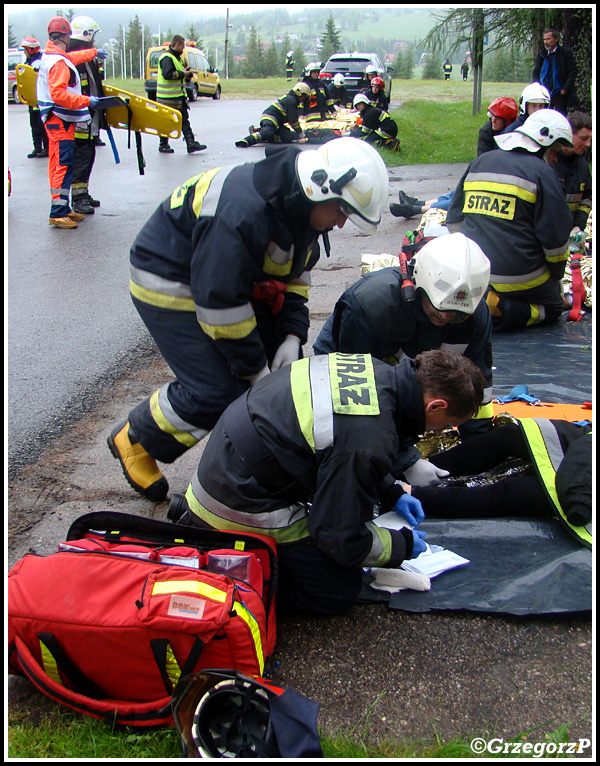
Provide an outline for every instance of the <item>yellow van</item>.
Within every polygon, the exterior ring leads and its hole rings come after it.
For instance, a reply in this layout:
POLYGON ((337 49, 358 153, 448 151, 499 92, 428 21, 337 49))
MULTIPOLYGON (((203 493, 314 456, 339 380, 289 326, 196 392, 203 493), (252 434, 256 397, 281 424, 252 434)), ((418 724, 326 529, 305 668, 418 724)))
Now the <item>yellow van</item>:
MULTIPOLYGON (((196 45, 193 41, 187 41, 182 56, 184 63, 189 66, 193 73, 193 77, 186 85, 189 101, 196 101, 199 96, 211 97, 218 100, 221 95, 221 86, 218 72, 211 67, 205 54, 196 45)), ((161 46, 149 48, 146 59, 145 88, 148 98, 156 101, 157 74, 159 57, 168 49, 170 44, 166 43, 161 46)))

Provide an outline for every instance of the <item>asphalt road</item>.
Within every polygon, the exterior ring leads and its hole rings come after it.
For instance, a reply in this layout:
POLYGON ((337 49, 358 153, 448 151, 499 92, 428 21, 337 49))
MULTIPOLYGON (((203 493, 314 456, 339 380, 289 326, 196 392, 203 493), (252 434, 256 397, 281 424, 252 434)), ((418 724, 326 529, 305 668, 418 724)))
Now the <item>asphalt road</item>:
POLYGON ((198 139, 209 146, 205 151, 188 156, 182 139, 171 142, 177 152, 170 156, 157 153, 158 139, 150 135, 143 135, 143 152, 146 163, 144 175, 139 174, 134 137, 128 149, 128 136, 125 130, 113 130, 121 163, 116 164, 110 145, 98 148, 90 186, 91 194, 102 202, 93 216, 87 216, 77 230, 60 230, 48 225, 50 203, 47 160, 26 158, 32 147, 27 105, 8 104, 7 128, 8 163, 12 177, 12 193, 7 203, 8 403, 8 440, 11 471, 38 454, 40 445, 59 433, 65 423, 72 422, 93 405, 94 393, 101 381, 109 380, 133 358, 146 353, 152 348, 145 329, 132 305, 128 288, 129 248, 140 228, 156 207, 179 184, 199 172, 217 165, 240 161, 243 151, 233 146, 236 139, 246 134, 248 125, 259 116, 266 103, 202 99, 190 105, 192 123, 198 139))

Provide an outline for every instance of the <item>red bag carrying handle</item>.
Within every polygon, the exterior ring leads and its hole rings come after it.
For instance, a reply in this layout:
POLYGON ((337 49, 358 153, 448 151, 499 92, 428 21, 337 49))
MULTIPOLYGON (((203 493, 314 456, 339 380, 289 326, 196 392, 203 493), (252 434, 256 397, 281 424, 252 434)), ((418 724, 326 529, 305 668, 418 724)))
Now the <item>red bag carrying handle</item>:
POLYGON ((144 726, 170 725, 174 723, 171 710, 171 696, 169 695, 157 700, 143 703, 110 699, 95 699, 72 691, 50 678, 34 657, 22 639, 15 635, 15 646, 21 668, 30 681, 43 693, 55 701, 68 706, 83 714, 111 722, 139 727, 144 726))

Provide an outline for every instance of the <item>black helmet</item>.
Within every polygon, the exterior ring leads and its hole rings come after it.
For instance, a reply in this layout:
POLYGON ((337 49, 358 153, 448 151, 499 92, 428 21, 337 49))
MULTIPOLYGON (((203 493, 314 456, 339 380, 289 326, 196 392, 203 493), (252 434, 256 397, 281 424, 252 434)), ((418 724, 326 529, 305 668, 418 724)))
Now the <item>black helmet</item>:
POLYGON ((250 676, 234 670, 210 669, 182 677, 174 690, 172 704, 174 721, 182 742, 184 758, 259 758, 322 757, 316 724, 318 704, 291 690, 258 676, 250 676), (279 734, 282 744, 278 744, 277 734, 279 734))

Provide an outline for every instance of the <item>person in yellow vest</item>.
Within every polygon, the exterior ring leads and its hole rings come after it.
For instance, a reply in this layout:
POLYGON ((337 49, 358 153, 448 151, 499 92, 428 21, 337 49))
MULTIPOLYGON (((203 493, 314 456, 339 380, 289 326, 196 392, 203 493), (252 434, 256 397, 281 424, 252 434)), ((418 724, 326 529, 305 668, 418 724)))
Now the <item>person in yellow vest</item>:
MULTIPOLYGON (((167 50, 161 56, 158 63, 157 86, 157 94, 156 99, 158 103, 178 110, 182 116, 182 132, 187 145, 187 152, 192 153, 206 149, 206 146, 196 141, 189 119, 189 115, 185 85, 192 78, 192 73, 182 60, 182 56, 185 46, 185 39, 179 35, 174 35, 167 50)), ((169 144, 168 137, 160 137, 159 152, 164 153, 173 153, 174 151, 169 144)))
POLYGON ((574 537, 587 547, 592 547, 592 427, 588 424, 541 418, 522 418, 517 421, 472 438, 447 451, 430 457, 429 462, 439 468, 449 471, 451 477, 463 477, 459 479, 444 479, 445 486, 413 486, 409 492, 421 502, 427 517, 458 518, 490 518, 506 516, 544 517, 557 518, 574 537), (529 469, 525 474, 513 468, 509 475, 493 482, 481 482, 480 475, 499 466, 511 457, 527 462, 529 469))

